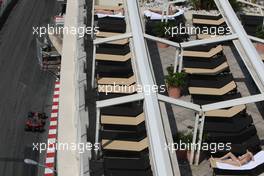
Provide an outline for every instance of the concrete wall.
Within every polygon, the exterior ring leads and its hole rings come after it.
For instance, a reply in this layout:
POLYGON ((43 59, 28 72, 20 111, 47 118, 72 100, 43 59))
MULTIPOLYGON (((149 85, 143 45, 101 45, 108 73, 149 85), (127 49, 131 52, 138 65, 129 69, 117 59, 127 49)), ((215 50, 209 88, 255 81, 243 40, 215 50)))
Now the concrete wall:
MULTIPOLYGON (((58 138, 58 143, 74 143, 78 144, 87 142, 87 132, 86 128, 88 125, 88 113, 85 107, 85 97, 86 77, 86 73, 84 73, 84 67, 86 60, 86 54, 84 50, 84 38, 71 34, 69 35, 64 35, 63 40, 61 75, 61 87, 59 105, 59 115, 58 138)), ((86 150, 83 154, 78 151, 58 151, 57 160, 57 170, 59 176, 89 176, 89 166, 88 159, 90 156, 90 152, 86 150)), ((67 5, 67 12, 65 16, 65 27, 85 27, 84 20, 86 13, 84 9, 85 4, 85 0, 68 0, 67 5)))
MULTIPOLYGON (((64 33, 63 42, 62 56, 61 69, 61 78, 60 82, 61 84, 60 88, 59 111, 58 139, 58 143, 69 144, 78 142, 77 134, 76 111, 76 95, 75 82, 76 78, 75 73, 75 65, 77 46, 77 35, 67 34, 66 36, 64 33)), ((57 170, 59 176, 80 176, 80 167, 79 158, 78 154, 74 151, 64 150, 57 150, 57 170)), ((67 1, 67 12, 65 18, 65 27, 77 27, 78 15, 78 1, 72 0, 67 1)))

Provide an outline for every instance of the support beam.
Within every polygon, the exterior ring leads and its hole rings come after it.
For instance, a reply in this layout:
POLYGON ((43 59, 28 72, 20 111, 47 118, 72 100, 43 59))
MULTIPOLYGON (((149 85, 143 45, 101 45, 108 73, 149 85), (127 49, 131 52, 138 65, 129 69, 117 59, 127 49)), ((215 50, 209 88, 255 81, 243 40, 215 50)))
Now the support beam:
POLYGON ((248 35, 250 36, 248 36, 250 40, 251 39, 253 41, 258 42, 264 44, 264 40, 253 36, 248 35))
POLYGON ((213 38, 206 39, 200 40, 195 40, 183 43, 182 42, 182 47, 184 48, 196 46, 208 44, 219 43, 223 42, 228 41, 234 40, 238 38, 238 35, 236 34, 231 34, 233 35, 220 36, 213 38))
MULTIPOLYGON (((100 127, 101 126, 100 121, 100 108, 96 108, 96 130, 95 139, 95 143, 99 144, 97 143, 99 143, 99 139, 100 127)), ((95 150, 95 154, 97 156, 95 156, 97 160, 99 158, 98 154, 98 150, 95 150)))
POLYGON ((96 45, 93 45, 93 56, 92 60, 93 58, 92 63, 92 68, 91 83, 91 87, 94 88, 95 88, 95 71, 96 57, 96 45))
MULTIPOLYGON (((91 27, 94 28, 95 27, 94 22, 95 7, 95 1, 97 0, 92 0, 92 11, 91 15, 92 13, 91 22, 91 27)), ((94 39, 95 38, 95 34, 93 29, 91 33, 91 38, 94 39)))
POLYGON ((259 89, 263 94, 264 90, 264 65, 262 62, 261 57, 252 43, 248 37, 248 36, 237 16, 230 4, 228 0, 215 0, 215 2, 218 8, 222 15, 225 19, 227 24, 229 25, 233 32, 237 34, 239 43, 234 42, 235 45, 238 49, 238 45, 242 47, 241 48, 248 58, 243 62, 249 62, 246 64, 248 69, 251 74, 254 73, 252 76, 259 89))
POLYGON ((227 108, 240 105, 254 103, 264 101, 264 94, 257 94, 259 95, 255 95, 241 98, 225 101, 204 105, 202 107, 202 111, 205 112, 220 109, 227 108))
POLYGON ((203 137, 204 126, 205 120, 205 115, 203 112, 200 124, 199 132, 198 141, 198 149, 196 155, 195 161, 195 165, 199 165, 200 155, 202 143, 203 137))
POLYGON ((147 39, 162 43, 167 44, 174 47, 179 48, 180 48, 180 45, 178 43, 168 40, 153 36, 146 34, 144 34, 144 37, 147 39))
MULTIPOLYGON (((173 164, 170 157, 169 151, 163 149, 166 142, 165 131, 162 120, 161 113, 156 91, 151 93, 143 91, 144 99, 144 106, 146 126, 148 132, 149 146, 149 150, 153 165, 152 169, 154 174, 158 176, 173 176, 173 164)), ((135 55, 136 67, 138 71, 138 75, 142 85, 154 86, 155 85, 154 81, 149 64, 146 42, 144 38, 143 31, 143 26, 142 28, 140 13, 138 5, 138 1, 126 0, 127 7, 128 9, 128 13, 131 30, 133 37, 133 41, 134 51, 135 55)), ((178 175, 180 173, 178 167, 178 175)))
POLYGON ((201 112, 201 108, 200 105, 198 105, 188 102, 173 98, 159 94, 158 95, 158 99, 161 101, 174 105, 188 109, 193 110, 199 113, 201 112))
POLYGON ((178 72, 177 71, 177 70, 179 63, 179 56, 180 52, 178 48, 176 48, 176 51, 174 65, 174 73, 178 72))
POLYGON ((126 96, 119 97, 117 98, 113 98, 105 100, 97 101, 96 103, 96 107, 99 108, 107 107, 117 105, 133 102, 143 100, 144 98, 143 93, 139 93, 135 94, 126 96))
POLYGON ((180 50, 179 61, 179 65, 178 72, 181 73, 182 72, 183 64, 183 49, 181 46, 180 50))
MULTIPOLYGON (((197 140, 197 136, 198 132, 199 122, 200 114, 198 113, 196 113, 195 121, 194 130, 192 142, 192 146, 195 146, 197 140)), ((191 147, 191 149, 190 162, 189 160, 190 165, 193 165, 194 159, 195 148, 191 147)))

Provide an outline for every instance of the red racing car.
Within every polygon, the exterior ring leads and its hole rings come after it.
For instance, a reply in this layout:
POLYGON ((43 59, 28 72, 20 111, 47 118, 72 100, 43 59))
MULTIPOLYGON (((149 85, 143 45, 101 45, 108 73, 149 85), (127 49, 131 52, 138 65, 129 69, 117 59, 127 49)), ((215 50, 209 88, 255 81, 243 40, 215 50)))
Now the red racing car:
POLYGON ((46 129, 44 129, 45 124, 45 120, 47 117, 45 113, 33 112, 29 112, 28 115, 28 117, 26 121, 26 125, 25 130, 28 131, 38 132, 42 132, 46 129))

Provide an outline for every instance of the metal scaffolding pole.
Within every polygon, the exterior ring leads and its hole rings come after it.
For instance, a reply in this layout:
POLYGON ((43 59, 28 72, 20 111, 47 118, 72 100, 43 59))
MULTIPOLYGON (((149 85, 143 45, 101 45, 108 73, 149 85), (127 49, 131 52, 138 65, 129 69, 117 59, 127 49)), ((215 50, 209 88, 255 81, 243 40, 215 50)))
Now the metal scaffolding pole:
MULTIPOLYGON (((158 176, 174 176, 172 163, 170 157, 169 151, 164 149, 164 147, 167 143, 166 139, 158 100, 156 91, 151 93, 143 91, 144 99, 144 106, 146 118, 146 125, 148 133, 149 144, 149 149, 152 160, 153 166, 153 173, 158 176)), ((151 69, 149 63, 145 39, 143 33, 143 28, 142 26, 138 8, 138 2, 136 1, 126 0, 128 11, 129 20, 131 28, 132 36, 132 40, 134 44, 134 51, 136 59, 136 66, 138 71, 138 75, 141 81, 141 84, 143 85, 154 86, 154 80, 151 73, 151 69)), ((177 174, 180 174, 179 170, 177 174)))
POLYGON ((177 70, 179 63, 179 56, 180 52, 178 48, 176 48, 176 51, 174 65, 174 73, 178 72, 177 71, 177 70))
POLYGON ((251 70, 255 70, 257 78, 253 78, 262 93, 264 92, 264 65, 261 60, 261 58, 256 49, 250 40, 247 34, 237 16, 230 4, 228 0, 215 0, 215 2, 223 16, 226 20, 226 22, 231 28, 234 33, 237 34, 239 43, 241 44, 241 47, 249 59, 250 65, 249 71, 251 70))
POLYGON ((195 121, 194 130, 192 142, 191 151, 190 159, 189 163, 192 165, 193 163, 195 151, 195 149, 196 148, 192 147, 196 145, 197 138, 197 134, 198 132, 199 122, 200 114, 198 113, 196 113, 195 121))
POLYGON ((195 159, 195 164, 197 165, 199 164, 201 149, 203 137, 203 133, 205 120, 205 114, 203 113, 201 117, 200 127, 198 135, 198 148, 195 159))
POLYGON ((94 43, 93 47, 93 51, 92 66, 92 71, 91 80, 91 84, 92 88, 95 88, 95 73, 96 59, 96 46, 94 43))
MULTIPOLYGON (((100 125, 101 127, 100 120, 100 108, 96 108, 96 132, 95 139, 95 143, 99 143, 99 139, 100 125)), ((97 160, 99 158, 98 154, 98 150, 95 151, 96 156, 97 160)))
POLYGON ((183 64, 183 49, 181 46, 180 50, 179 61, 179 65, 178 72, 181 73, 182 72, 183 64))

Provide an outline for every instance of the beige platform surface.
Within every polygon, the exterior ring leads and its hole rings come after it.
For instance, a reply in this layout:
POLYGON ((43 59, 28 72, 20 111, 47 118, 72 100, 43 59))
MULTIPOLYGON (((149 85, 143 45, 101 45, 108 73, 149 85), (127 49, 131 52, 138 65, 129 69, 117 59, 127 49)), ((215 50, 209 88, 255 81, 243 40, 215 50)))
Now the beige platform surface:
POLYGON ((148 138, 146 138, 138 142, 134 141, 130 141, 112 140, 107 140, 103 139, 102 142, 102 146, 104 150, 114 150, 131 151, 135 151, 139 152, 147 148, 148 148, 148 138))
POLYGON ((195 68, 184 68, 184 70, 186 73, 193 74, 197 74, 212 75, 220 73, 228 68, 229 66, 227 62, 224 62, 224 63, 215 68, 211 69, 195 68))
POLYGON ((222 45, 218 45, 217 47, 213 48, 209 51, 208 52, 194 51, 185 51, 183 52, 183 56, 189 57, 200 58, 200 57, 205 58, 210 58, 219 53, 223 51, 223 49, 222 45))
POLYGON ((142 113, 136 117, 119 116, 112 116, 102 115, 101 118, 101 124, 106 124, 123 125, 131 125, 133 126, 138 125, 143 122, 144 122, 145 119, 144 114, 145 113, 142 113))
POLYGON ((228 109, 222 109, 210 111, 206 112, 205 115, 207 117, 212 117, 212 116, 216 117, 220 117, 229 118, 234 116, 247 108, 246 107, 245 105, 238 105, 240 106, 235 106, 228 109))
POLYGON ((129 53, 125 55, 118 55, 102 54, 96 54, 96 60, 111 61, 116 61, 123 62, 128 60, 133 56, 131 55, 133 54, 129 53))
POLYGON ((229 83, 228 84, 221 88, 214 88, 198 87, 189 87, 189 90, 190 94, 194 94, 207 95, 223 95, 235 89, 236 87, 236 83, 233 81, 229 83))
POLYGON ((135 76, 131 76, 130 78, 109 78, 105 77, 101 78, 98 79, 97 84, 106 85, 124 85, 129 86, 135 83, 136 81, 136 80, 135 76))

